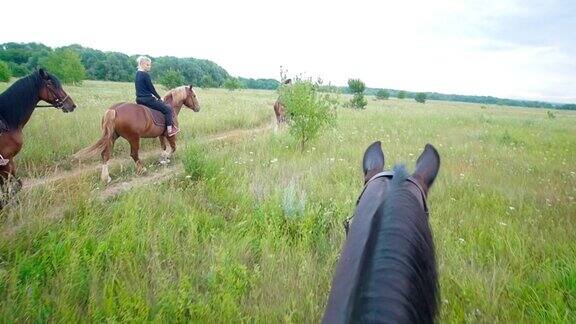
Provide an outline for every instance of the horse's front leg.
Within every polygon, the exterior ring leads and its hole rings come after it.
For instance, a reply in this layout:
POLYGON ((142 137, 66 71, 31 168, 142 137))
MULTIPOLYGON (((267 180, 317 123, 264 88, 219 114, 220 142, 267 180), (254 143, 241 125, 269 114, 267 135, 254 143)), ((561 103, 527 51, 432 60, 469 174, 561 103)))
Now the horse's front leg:
POLYGON ((4 206, 21 190, 22 186, 22 181, 16 177, 15 173, 16 167, 12 159, 5 165, 0 167, 0 209, 4 206))
POLYGON ((165 164, 170 162, 169 158, 170 158, 172 151, 173 150, 169 147, 167 147, 166 143, 168 140, 168 138, 164 136, 160 136, 159 138, 160 140, 162 151, 160 161, 161 164, 165 164))

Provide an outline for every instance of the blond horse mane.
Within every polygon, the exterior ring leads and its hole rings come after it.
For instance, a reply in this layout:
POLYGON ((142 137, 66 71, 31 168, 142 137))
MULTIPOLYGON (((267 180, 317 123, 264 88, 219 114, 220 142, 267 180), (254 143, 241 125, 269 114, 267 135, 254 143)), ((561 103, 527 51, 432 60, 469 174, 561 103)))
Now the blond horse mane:
POLYGON ((171 94, 172 96, 172 102, 174 103, 181 102, 185 100, 187 96, 187 92, 186 90, 187 86, 180 86, 178 87, 173 89, 168 92, 164 97, 164 102, 171 94))

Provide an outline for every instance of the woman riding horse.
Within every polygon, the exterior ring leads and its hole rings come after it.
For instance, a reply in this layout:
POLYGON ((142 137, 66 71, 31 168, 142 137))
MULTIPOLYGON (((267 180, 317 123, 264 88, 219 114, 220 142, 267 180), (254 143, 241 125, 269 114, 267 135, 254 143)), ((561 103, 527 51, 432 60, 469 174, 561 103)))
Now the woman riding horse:
POLYGON ((165 121, 167 129, 167 136, 171 137, 175 135, 180 131, 178 127, 173 126, 173 113, 171 107, 162 101, 161 96, 156 91, 151 81, 150 75, 148 73, 152 67, 151 59, 145 56, 140 56, 137 60, 138 66, 138 70, 135 77, 136 98, 136 102, 149 108, 162 112, 165 116, 165 121))
MULTIPOLYGON (((161 115, 158 111, 149 109, 142 105, 126 102, 122 102, 113 105, 106 111, 102 120, 102 136, 95 144, 76 153, 74 157, 78 159, 84 159, 101 153, 102 165, 101 180, 105 182, 111 182, 108 170, 108 163, 115 141, 120 137, 127 139, 131 148, 131 155, 136 165, 136 173, 141 174, 146 170, 139 158, 140 137, 149 138, 159 137, 163 149, 162 158, 167 159, 176 149, 175 136, 167 137, 165 124, 161 117, 156 119, 155 114, 161 115), (165 146, 167 141, 170 147, 165 146)), ((197 112, 201 109, 194 90, 191 86, 183 86, 170 90, 163 98, 175 117, 179 114, 181 107, 184 105, 197 112)))

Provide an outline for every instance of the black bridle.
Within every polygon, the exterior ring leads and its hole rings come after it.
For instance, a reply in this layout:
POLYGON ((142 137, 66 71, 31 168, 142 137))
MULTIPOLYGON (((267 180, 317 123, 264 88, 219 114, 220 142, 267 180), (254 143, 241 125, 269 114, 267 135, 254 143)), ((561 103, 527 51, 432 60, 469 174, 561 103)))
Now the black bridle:
POLYGON ((49 105, 36 105, 36 107, 54 107, 60 109, 63 107, 65 101, 69 98, 68 94, 62 99, 59 98, 56 92, 48 82, 44 81, 44 83, 47 89, 50 93, 54 99, 53 98, 54 102, 49 105))
MULTIPOLYGON (((394 172, 390 171, 383 171, 378 173, 373 176, 366 182, 362 191, 358 197, 356 203, 357 207, 365 191, 370 183, 375 180, 381 178, 388 178, 390 181, 394 176, 394 172)), ((406 177, 406 181, 410 182, 416 186, 420 194, 423 208, 427 216, 429 216, 429 211, 428 209, 426 195, 424 190, 420 184, 411 176, 407 178, 406 177)), ((349 229, 350 223, 354 217, 354 215, 351 216, 344 221, 344 226, 347 234, 349 229)))

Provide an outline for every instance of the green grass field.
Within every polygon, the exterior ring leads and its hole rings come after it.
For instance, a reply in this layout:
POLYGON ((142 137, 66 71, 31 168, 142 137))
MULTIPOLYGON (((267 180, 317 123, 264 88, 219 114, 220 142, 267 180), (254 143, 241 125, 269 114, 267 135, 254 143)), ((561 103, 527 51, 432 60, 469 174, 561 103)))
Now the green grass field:
MULTIPOLYGON (((197 89, 202 111, 183 110, 174 165, 183 165, 183 171, 101 200, 104 189, 97 169, 28 188, 19 193, 18 202, 0 211, 0 322, 99 322, 103 321, 156 322, 318 322, 322 317, 333 271, 345 236, 341 222, 353 212, 355 201, 362 188, 361 161, 364 150, 373 140, 381 140, 388 168, 397 163, 406 163, 411 171, 426 142, 435 145, 442 158, 441 170, 428 199, 438 259, 441 291, 441 322, 576 323, 576 112, 554 111, 555 118, 549 118, 546 110, 429 101, 423 105, 410 100, 370 101, 366 111, 339 109, 337 126, 301 152, 286 130, 239 134, 216 141, 209 137, 232 130, 259 128, 273 121, 274 91, 197 89)), ((25 131, 25 147, 17 158, 20 176, 29 182, 97 164, 97 159, 80 164, 69 157, 100 137, 100 119, 105 109, 114 102, 134 99, 133 84, 86 81, 82 87, 65 86, 80 108, 68 115, 51 108, 36 111, 25 131)), ((125 140, 119 140, 113 159, 126 159, 111 169, 112 186, 131 183, 169 169, 157 165, 159 150, 157 140, 144 140, 142 151, 158 153, 146 159, 148 174, 136 177, 125 140)), ((0 82, 0 91, 8 85, 0 82)))

